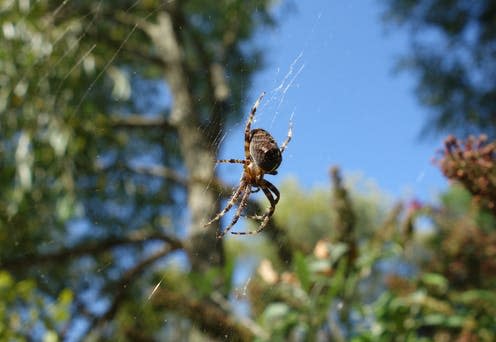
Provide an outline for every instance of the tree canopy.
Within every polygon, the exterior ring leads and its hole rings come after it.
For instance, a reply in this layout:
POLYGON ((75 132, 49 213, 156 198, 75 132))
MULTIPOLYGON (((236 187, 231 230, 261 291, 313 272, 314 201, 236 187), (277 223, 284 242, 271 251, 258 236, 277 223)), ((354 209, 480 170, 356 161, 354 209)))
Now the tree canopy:
MULTIPOLYGON (((225 189, 215 183, 214 162, 221 130, 239 115, 252 74, 263 62, 258 48, 251 38, 260 26, 273 24, 268 1, 172 2, 148 1, 27 2, 9 1, 0 5, 2 20, 0 67, 2 71, 0 95, 2 167, 0 205, 0 265, 18 279, 32 279, 45 298, 55 298, 68 288, 74 296, 73 312, 65 331, 69 332, 77 320, 85 319, 88 331, 96 331, 120 314, 126 300, 144 290, 137 280, 147 270, 150 277, 153 264, 180 250, 187 254, 194 271, 204 270, 224 263, 222 244, 215 239, 214 229, 202 229, 203 218, 214 215, 219 191, 225 189), (95 300, 105 304, 103 312, 92 307, 95 300), (188 235, 188 245, 177 238, 181 235, 188 235)), ((47 319, 45 328, 52 328, 47 319)), ((30 337, 28 328, 23 330, 30 337)))
POLYGON ((496 61, 496 4, 490 0, 472 2, 460 0, 423 0, 419 1, 399 0, 385 0, 385 17, 388 22, 397 25, 409 27, 412 39, 410 52, 399 62, 401 67, 413 72, 417 77, 416 93, 421 103, 429 109, 429 116, 425 128, 430 133, 437 132, 471 134, 483 132, 492 137, 496 137, 496 61))

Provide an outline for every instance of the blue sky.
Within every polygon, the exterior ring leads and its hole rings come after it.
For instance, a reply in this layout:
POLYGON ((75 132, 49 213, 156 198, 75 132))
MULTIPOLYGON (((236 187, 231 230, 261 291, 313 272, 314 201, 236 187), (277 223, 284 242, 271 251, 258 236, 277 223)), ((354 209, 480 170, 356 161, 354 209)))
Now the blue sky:
MULTIPOLYGON (((266 68, 258 74, 252 87, 246 113, 262 90, 268 93, 261 106, 254 126, 268 129, 278 141, 284 140, 292 114, 294 123, 294 137, 287 150, 277 177, 270 179, 277 185, 286 177, 294 175, 304 187, 329 186, 328 170, 331 165, 339 165, 346 175, 361 173, 366 179, 373 180, 380 189, 396 198, 434 200, 437 194, 447 187, 447 183, 431 161, 437 149, 442 146, 442 137, 420 140, 419 135, 428 111, 418 104, 413 92, 415 81, 412 75, 407 73, 393 74, 396 58, 407 51, 408 37, 406 30, 387 30, 381 19, 381 4, 378 0, 356 1, 315 0, 306 2, 296 2, 296 11, 283 11, 278 29, 263 31, 260 35, 260 44, 266 48, 266 68)), ((223 157, 242 157, 242 132, 246 116, 228 132, 222 153, 223 157)), ((235 183, 240 174, 231 166, 220 166, 228 170, 219 170, 225 178, 235 183)))

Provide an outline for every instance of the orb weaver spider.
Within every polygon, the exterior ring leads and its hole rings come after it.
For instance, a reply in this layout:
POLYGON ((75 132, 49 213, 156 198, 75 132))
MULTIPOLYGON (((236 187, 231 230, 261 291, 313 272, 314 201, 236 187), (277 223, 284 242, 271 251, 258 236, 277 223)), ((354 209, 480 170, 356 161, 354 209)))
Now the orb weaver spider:
POLYGON ((258 107, 266 92, 263 92, 256 101, 251 110, 245 127, 244 136, 244 147, 245 159, 230 159, 218 160, 217 163, 234 163, 243 164, 243 172, 238 186, 234 191, 225 207, 212 219, 203 226, 206 227, 219 220, 239 201, 238 207, 229 225, 224 230, 217 232, 217 238, 219 239, 229 232, 236 235, 247 235, 258 234, 263 230, 274 213, 277 204, 280 198, 280 192, 273 184, 263 178, 265 174, 273 175, 277 175, 277 169, 280 165, 282 161, 282 154, 286 148, 292 137, 292 122, 290 124, 286 140, 283 142, 280 148, 269 132, 263 129, 257 128, 252 130, 251 125, 258 107), (262 215, 245 215, 248 217, 261 222, 258 228, 254 231, 242 232, 230 231, 242 215, 243 210, 248 204, 249 195, 254 192, 258 192, 261 188, 270 203, 267 212, 262 215))

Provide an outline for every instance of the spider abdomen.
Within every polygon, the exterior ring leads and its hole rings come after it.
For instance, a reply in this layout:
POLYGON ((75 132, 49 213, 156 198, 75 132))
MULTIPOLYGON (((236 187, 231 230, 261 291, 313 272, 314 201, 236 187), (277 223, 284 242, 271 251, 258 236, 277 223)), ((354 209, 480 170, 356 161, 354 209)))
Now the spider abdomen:
POLYGON ((250 133, 250 154, 252 158, 255 163, 259 167, 265 172, 269 173, 274 171, 278 168, 282 161, 282 155, 280 150, 277 144, 271 135, 266 131, 262 129, 253 129, 250 133))

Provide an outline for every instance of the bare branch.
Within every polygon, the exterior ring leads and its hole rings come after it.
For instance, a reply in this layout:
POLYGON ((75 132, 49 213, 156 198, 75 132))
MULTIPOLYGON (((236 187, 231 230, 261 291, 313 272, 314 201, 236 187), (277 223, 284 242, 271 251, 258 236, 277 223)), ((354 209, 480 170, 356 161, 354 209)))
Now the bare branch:
MULTIPOLYGON (((254 321, 248 317, 240 316, 238 318, 241 323, 246 327, 251 330, 254 335, 263 340, 268 340, 270 336, 263 328, 254 321)), ((216 291, 211 294, 211 299, 215 302, 225 311, 231 315, 235 316, 234 310, 232 309, 231 304, 227 301, 225 297, 220 294, 220 293, 216 291)))
POLYGON ((118 115, 111 115, 111 123, 114 127, 133 128, 163 128, 173 130, 173 128, 170 124, 167 118, 163 117, 155 116, 146 116, 142 114, 133 114, 124 116, 118 115))
POLYGON ((152 299, 152 303, 156 306, 163 308, 172 310, 177 313, 181 314, 191 319, 193 323, 197 325, 200 330, 205 332, 215 338, 219 338, 223 340, 236 341, 252 341, 255 336, 251 330, 236 320, 233 316, 228 314, 217 305, 208 300, 199 300, 189 296, 172 291, 164 287, 160 287, 155 293, 152 299))
MULTIPOLYGON (((281 262, 286 265, 290 265, 292 261, 293 253, 298 247, 294 246, 286 230, 282 229, 280 225, 279 226, 273 218, 267 224, 266 229, 264 229, 264 232, 272 242, 277 251, 277 254, 281 262)), ((261 203, 250 199, 247 208, 247 212, 255 213, 262 212, 264 208, 261 203)))
POLYGON ((129 166, 128 169, 136 173, 158 177, 173 181, 178 184, 186 187, 188 183, 188 179, 173 169, 160 165, 153 165, 149 166, 129 166))
POLYGON ((334 223, 334 226, 337 233, 336 240, 337 241, 345 243, 348 247, 346 273, 350 272, 350 268, 354 267, 354 263, 358 255, 358 245, 356 239, 356 216, 354 208, 347 189, 343 186, 340 171, 340 169, 336 166, 330 168, 330 174, 333 187, 333 206, 336 213, 336 219, 334 223))
POLYGON ((217 192, 223 197, 229 197, 232 193, 234 186, 227 185, 217 178, 207 181, 197 178, 188 178, 171 168, 166 167, 161 165, 152 165, 150 166, 128 166, 128 169, 136 173, 148 175, 162 178, 173 181, 179 185, 186 187, 190 185, 195 183, 199 183, 205 186, 213 189, 217 192))
POLYGON ((51 262, 56 262, 89 254, 94 255, 115 247, 130 244, 139 244, 155 240, 160 240, 166 242, 174 249, 183 248, 182 242, 174 237, 161 233, 157 233, 145 234, 141 232, 136 232, 125 237, 113 237, 100 241, 92 241, 84 242, 76 246, 63 248, 54 252, 42 254, 34 252, 9 259, 4 259, 0 260, 0 268, 11 269, 11 270, 43 264, 51 262))
POLYGON ((88 333, 98 333, 98 329, 108 322, 112 320, 117 312, 120 306, 125 299, 132 282, 139 276, 152 264, 181 247, 170 245, 153 254, 141 261, 124 273, 124 274, 116 284, 112 288, 114 295, 113 301, 107 311, 103 315, 94 318, 88 329, 88 333))

